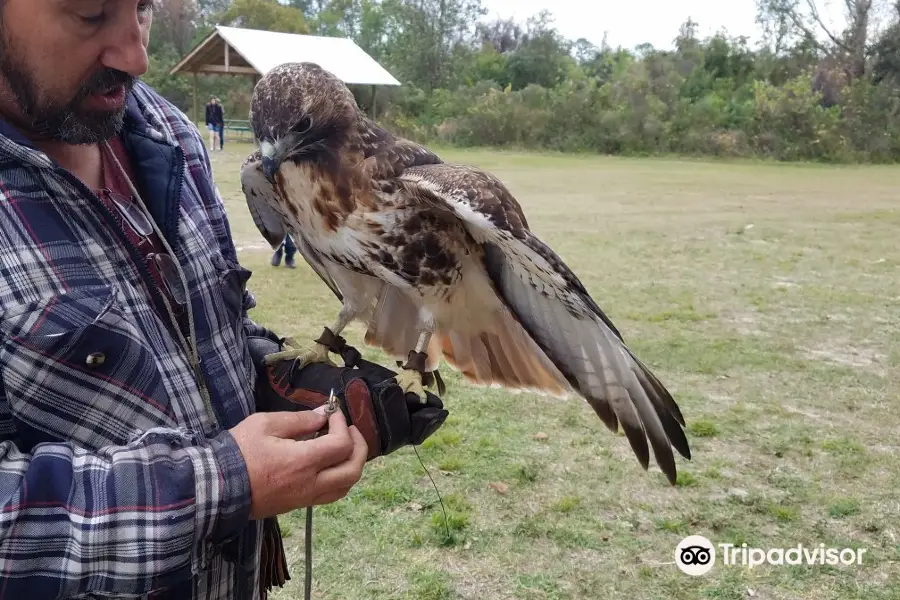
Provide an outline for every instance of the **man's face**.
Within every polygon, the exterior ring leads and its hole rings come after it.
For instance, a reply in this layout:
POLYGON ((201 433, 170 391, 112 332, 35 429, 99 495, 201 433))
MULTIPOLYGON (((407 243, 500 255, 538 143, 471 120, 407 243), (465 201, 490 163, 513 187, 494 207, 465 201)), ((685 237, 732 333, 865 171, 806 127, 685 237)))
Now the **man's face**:
POLYGON ((0 112, 34 135, 73 144, 91 144, 107 139, 118 132, 123 120, 126 96, 136 81, 148 68, 147 47, 153 7, 153 0, 3 0, 0 4, 0 112))

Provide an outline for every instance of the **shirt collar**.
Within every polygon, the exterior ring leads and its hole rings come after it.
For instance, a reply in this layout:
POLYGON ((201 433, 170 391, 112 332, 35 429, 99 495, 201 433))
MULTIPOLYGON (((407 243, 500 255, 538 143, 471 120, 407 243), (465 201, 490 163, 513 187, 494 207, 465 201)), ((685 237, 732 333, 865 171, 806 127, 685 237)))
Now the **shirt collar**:
POLYGON ((29 138, 28 138, 16 127, 1 117, 0 118, 0 134, 8 138, 18 144, 37 150, 29 138))

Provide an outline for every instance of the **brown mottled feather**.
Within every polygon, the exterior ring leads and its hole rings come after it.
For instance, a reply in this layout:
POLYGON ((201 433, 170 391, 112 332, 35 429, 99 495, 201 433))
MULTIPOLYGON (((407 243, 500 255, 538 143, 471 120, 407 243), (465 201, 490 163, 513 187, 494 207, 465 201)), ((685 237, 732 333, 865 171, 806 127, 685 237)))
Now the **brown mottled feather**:
MULTIPOLYGON (((388 180, 402 174, 408 167, 442 163, 441 159, 437 155, 421 145, 409 140, 382 136, 372 136, 373 142, 364 148, 365 156, 361 168, 364 173, 373 180, 388 180)), ((373 131, 375 127, 371 121, 365 120, 362 125, 373 131)))

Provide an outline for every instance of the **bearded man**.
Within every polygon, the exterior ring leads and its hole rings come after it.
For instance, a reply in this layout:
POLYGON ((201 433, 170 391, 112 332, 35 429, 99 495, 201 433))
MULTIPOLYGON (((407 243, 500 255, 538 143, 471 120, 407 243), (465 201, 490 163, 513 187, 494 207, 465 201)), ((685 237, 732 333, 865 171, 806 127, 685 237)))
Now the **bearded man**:
MULTIPOLYGON (((223 600, 258 598, 272 584, 271 565, 260 565, 264 539, 280 543, 273 517, 291 510, 337 501, 359 481, 366 461, 402 446, 412 437, 395 423, 389 443, 375 436, 383 423, 367 423, 365 438, 354 423, 353 408, 390 398, 390 383, 374 394, 370 384, 389 381, 394 372, 318 364, 315 371, 265 363, 261 358, 281 348, 279 338, 247 317, 255 302, 245 286, 250 273, 240 266, 200 132, 182 112, 137 79, 148 69, 147 45, 154 8, 149 0, 1 0, 0 5, 0 565, 0 598, 135 597, 223 600), (320 408, 332 389, 345 403, 329 418, 320 408), (359 384, 352 395, 342 385, 354 377, 359 384)), ((262 553, 272 563, 274 546, 262 553)))

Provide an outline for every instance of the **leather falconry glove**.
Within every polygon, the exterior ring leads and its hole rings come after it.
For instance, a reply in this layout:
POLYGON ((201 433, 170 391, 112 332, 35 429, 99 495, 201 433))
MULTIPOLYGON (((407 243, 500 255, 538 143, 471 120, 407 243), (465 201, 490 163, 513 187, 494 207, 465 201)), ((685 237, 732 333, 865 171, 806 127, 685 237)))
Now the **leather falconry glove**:
MULTIPOLYGON (((395 380, 396 372, 362 358, 359 352, 341 337, 333 336, 326 341, 331 350, 340 354, 345 364, 341 367, 323 363, 312 363, 298 369, 294 361, 286 360, 267 367, 262 360, 265 355, 281 351, 283 341, 267 331, 270 337, 250 336, 248 340, 251 356, 258 372, 256 395, 258 412, 311 410, 325 404, 332 390, 349 425, 356 425, 368 445, 368 461, 387 455, 405 446, 420 444, 441 427, 449 414, 438 396, 427 391, 424 404, 416 394, 403 392, 395 380)), ((260 579, 262 598, 273 585, 281 587, 290 579, 277 518, 271 517, 265 520, 260 579)))

